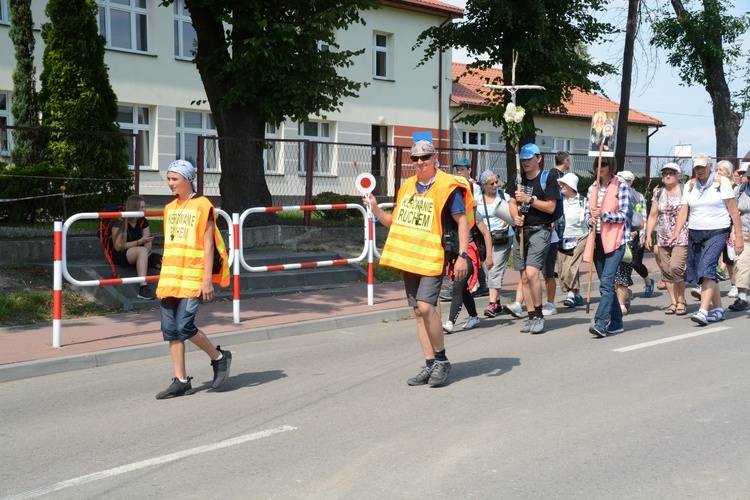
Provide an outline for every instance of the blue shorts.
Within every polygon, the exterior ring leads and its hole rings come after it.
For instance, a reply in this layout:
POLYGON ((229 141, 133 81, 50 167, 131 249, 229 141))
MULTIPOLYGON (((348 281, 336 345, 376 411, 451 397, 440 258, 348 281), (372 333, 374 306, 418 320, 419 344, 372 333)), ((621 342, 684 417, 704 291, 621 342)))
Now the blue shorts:
POLYGON ((178 340, 183 342, 188 340, 194 336, 199 330, 194 323, 195 317, 199 304, 199 298, 185 298, 181 299, 172 297, 161 299, 161 305, 160 309, 161 317, 161 327, 164 341, 169 341, 178 340))

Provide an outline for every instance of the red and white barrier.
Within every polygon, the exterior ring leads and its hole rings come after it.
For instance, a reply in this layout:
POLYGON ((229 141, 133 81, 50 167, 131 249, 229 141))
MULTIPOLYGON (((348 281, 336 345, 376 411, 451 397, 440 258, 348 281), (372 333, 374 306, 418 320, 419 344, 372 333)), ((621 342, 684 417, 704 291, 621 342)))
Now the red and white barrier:
MULTIPOLYGON (((239 226, 237 231, 239 235, 238 250, 243 248, 242 235, 241 229, 246 218, 252 214, 261 213, 269 213, 291 211, 334 210, 345 210, 352 209, 359 210, 365 218, 364 231, 365 230, 363 251, 360 255, 354 258, 281 264, 265 266, 250 266, 245 260, 242 252, 238 252, 238 259, 243 268, 250 272, 267 272, 298 269, 303 269, 353 264, 361 261, 368 256, 370 244, 368 236, 368 219, 366 210, 359 204, 334 204, 322 205, 281 206, 271 207, 253 207, 243 212, 239 218, 239 226)), ((233 310, 234 314, 233 323, 240 323, 239 312, 239 292, 235 291, 234 305, 233 310)), ((373 305, 372 298, 372 280, 368 275, 368 305, 373 305)), ((235 265, 235 280, 239 285, 239 268, 235 265)), ((239 286, 235 286, 237 291, 239 286)))
MULTIPOLYGON (((78 220, 90 219, 139 217, 163 217, 163 211, 126 211, 122 212, 101 212, 79 213, 67 219, 64 223, 58 220, 54 224, 53 310, 53 347, 61 347, 62 293, 62 277, 73 285, 82 287, 93 286, 106 286, 136 283, 142 283, 158 281, 160 275, 154 275, 143 277, 115 278, 94 280, 77 280, 70 275, 67 266, 67 234, 70 226, 78 220)), ((229 227, 229 263, 231 267, 233 258, 232 245, 234 241, 234 228, 228 214, 222 210, 216 208, 216 213, 227 220, 229 227)))

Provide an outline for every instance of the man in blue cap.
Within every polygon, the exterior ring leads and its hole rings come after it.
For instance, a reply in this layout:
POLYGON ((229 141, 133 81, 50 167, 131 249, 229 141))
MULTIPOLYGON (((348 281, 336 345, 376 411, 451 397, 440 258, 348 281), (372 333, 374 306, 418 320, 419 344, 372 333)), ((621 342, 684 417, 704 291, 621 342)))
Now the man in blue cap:
POLYGON ((545 322, 542 310, 542 287, 540 279, 540 272, 543 267, 550 244, 555 208, 560 196, 559 186, 554 176, 542 175, 541 164, 541 152, 535 144, 529 143, 521 148, 519 156, 521 161, 522 171, 518 173, 520 177, 520 190, 517 177, 507 186, 506 193, 517 202, 510 204, 510 212, 514 219, 515 235, 513 242, 514 269, 520 272, 524 298, 526 302, 529 318, 521 332, 540 333, 544 330, 545 322), (523 238, 523 258, 520 250, 521 234, 523 238))

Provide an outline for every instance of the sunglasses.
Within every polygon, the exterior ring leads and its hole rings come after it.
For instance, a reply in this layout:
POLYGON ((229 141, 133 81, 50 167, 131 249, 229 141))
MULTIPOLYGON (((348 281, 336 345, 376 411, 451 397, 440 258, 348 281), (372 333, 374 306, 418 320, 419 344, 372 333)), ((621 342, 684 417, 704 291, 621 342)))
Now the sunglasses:
POLYGON ((424 162, 428 161, 434 155, 430 154, 425 154, 427 155, 416 156, 412 155, 410 159, 414 162, 416 162, 420 160, 424 162))
POLYGON ((498 182, 496 179, 495 181, 487 182, 486 185, 497 185, 498 183, 498 182))
POLYGON ((664 177, 669 176, 673 176, 677 174, 673 171, 664 171, 666 172, 662 172, 661 176, 664 177))

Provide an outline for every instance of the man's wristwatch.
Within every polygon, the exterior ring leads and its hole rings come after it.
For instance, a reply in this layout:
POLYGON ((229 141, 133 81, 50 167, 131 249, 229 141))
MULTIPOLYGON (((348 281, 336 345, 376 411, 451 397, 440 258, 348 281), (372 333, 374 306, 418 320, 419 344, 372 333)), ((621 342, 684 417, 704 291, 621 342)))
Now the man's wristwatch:
POLYGON ((461 252, 459 256, 464 258, 465 259, 469 260, 469 254, 468 256, 467 252, 461 252))
POLYGON ((532 196, 529 202, 529 205, 533 205, 537 200, 537 196, 532 196))

